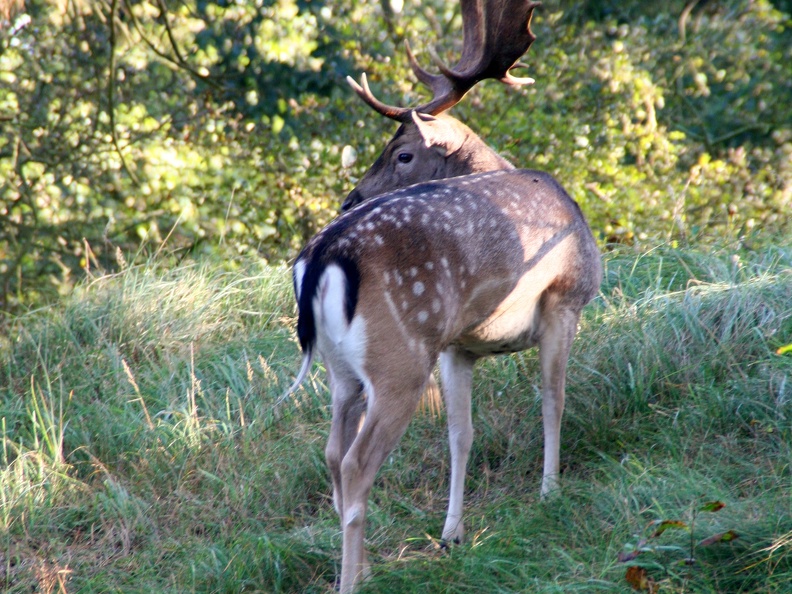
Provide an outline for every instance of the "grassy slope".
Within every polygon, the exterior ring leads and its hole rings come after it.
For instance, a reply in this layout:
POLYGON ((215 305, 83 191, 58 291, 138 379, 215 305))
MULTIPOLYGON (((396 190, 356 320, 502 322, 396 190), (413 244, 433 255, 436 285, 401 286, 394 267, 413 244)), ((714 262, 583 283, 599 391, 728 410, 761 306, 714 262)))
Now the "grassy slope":
MULTIPOLYGON (((645 566, 666 592, 788 592, 792 580, 791 357, 775 355, 775 349, 792 341, 792 249, 769 250, 738 263, 728 255, 662 249, 643 256, 609 254, 601 297, 586 312, 569 371, 567 412, 563 430, 563 494, 548 503, 537 500, 541 466, 541 433, 536 361, 532 352, 483 362, 475 377, 475 441, 470 465, 467 512, 468 542, 445 553, 437 546, 445 505, 448 463, 442 418, 419 412, 398 449, 381 470, 371 501, 367 536, 376 570, 366 592, 630 592, 618 554, 630 551, 652 520, 685 519, 704 501, 721 500, 727 508, 696 517, 694 540, 733 528, 740 539, 696 549, 694 566, 677 563, 689 555, 689 535, 669 529, 631 564, 645 566)), ((253 265, 237 274, 195 265, 167 272, 152 264, 94 280, 60 306, 22 317, 0 352, 0 413, 3 438, 0 473, 0 588, 9 592, 54 591, 62 584, 67 592, 330 592, 339 565, 340 539, 322 454, 329 421, 329 398, 319 369, 296 396, 280 403, 279 397, 298 367, 287 271, 253 265)))

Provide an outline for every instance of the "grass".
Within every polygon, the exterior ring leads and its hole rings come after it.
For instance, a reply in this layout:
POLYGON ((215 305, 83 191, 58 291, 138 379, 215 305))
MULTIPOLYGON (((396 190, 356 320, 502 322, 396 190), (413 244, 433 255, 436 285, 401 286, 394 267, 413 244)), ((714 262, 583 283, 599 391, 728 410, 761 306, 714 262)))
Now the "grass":
MULTIPOLYGON (((475 376, 474 419, 476 434, 469 469, 466 514, 468 542, 447 551, 438 546, 447 492, 448 461, 443 414, 418 413, 399 446, 381 470, 371 498, 367 536, 375 571, 364 592, 629 592, 627 566, 640 566, 659 592, 789 592, 792 581, 792 356, 775 354, 792 339, 792 248, 775 248, 741 256, 663 248, 647 254, 609 253, 601 296, 586 311, 570 365, 562 451, 563 493, 547 502, 537 500, 541 469, 541 433, 537 362, 532 352, 482 361, 475 376), (662 520, 683 520, 694 531, 668 530, 656 538, 645 538, 662 520), (740 536, 731 542, 697 545, 704 538, 732 530, 740 536), (696 512, 708 500, 726 503, 718 513, 696 512), (645 550, 627 564, 618 560, 638 547, 645 550)), ((299 366, 288 270, 256 264, 234 273, 208 264, 165 270, 153 263, 94 279, 57 306, 19 317, 0 346, 0 590, 15 592, 332 592, 340 561, 340 537, 323 456, 330 412, 325 379, 318 366, 301 391, 283 402, 280 397, 299 366)))

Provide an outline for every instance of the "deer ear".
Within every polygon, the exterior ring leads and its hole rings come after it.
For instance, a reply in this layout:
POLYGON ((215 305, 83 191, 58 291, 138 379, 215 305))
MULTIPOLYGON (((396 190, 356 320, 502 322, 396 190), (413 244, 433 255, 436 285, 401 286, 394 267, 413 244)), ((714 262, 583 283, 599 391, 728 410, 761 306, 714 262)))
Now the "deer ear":
POLYGON ((465 136, 453 125, 453 121, 448 119, 412 111, 412 119, 418 129, 426 147, 433 149, 445 157, 450 155, 459 150, 462 146, 465 140, 465 136))

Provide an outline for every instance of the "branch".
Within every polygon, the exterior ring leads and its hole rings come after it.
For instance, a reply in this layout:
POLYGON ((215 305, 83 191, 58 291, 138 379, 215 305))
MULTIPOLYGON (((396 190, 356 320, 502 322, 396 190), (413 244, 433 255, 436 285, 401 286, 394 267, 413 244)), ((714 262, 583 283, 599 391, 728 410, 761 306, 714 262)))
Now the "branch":
POLYGON ((115 85, 116 53, 116 18, 118 7, 118 0, 112 0, 110 19, 110 56, 108 90, 108 109, 110 121, 111 136, 113 144, 120 158, 123 167, 125 171, 136 186, 141 186, 137 177, 128 166, 124 155, 118 142, 115 118, 115 85))
POLYGON ((200 73, 188 64, 181 55, 166 17, 165 18, 164 6, 160 6, 167 33, 173 49, 176 55, 176 59, 157 47, 144 33, 140 24, 130 5, 129 0, 123 0, 130 18, 135 29, 143 42, 159 57, 177 68, 185 70, 194 77, 216 88, 221 88, 213 79, 200 73))
POLYGON ((699 2, 701 0, 693 0, 687 4, 682 11, 678 20, 678 24, 680 41, 684 44, 686 40, 686 26, 687 20, 690 14, 699 2))
POLYGON ((160 8, 160 15, 166 29, 166 32, 172 48, 177 58, 180 65, 185 65, 186 61, 181 54, 177 43, 175 39, 167 17, 167 8, 162 0, 157 0, 158 7, 160 8))

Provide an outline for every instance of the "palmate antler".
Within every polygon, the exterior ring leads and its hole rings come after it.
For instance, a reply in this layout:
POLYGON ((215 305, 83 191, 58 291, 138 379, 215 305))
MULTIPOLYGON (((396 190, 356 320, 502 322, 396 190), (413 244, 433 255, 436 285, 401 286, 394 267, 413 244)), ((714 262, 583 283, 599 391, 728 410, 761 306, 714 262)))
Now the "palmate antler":
POLYGON ((441 74, 432 74, 418 64, 408 44, 405 44, 412 70, 420 81, 431 88, 435 97, 430 101, 413 109, 387 105, 376 98, 370 90, 364 73, 359 84, 349 76, 347 81, 361 98, 379 113, 391 119, 403 122, 410 120, 412 111, 436 115, 452 107, 462 99, 467 92, 481 80, 492 78, 513 86, 532 84, 534 79, 514 77, 511 73, 512 68, 526 66, 518 61, 536 39, 530 28, 533 11, 542 3, 529 0, 461 0, 463 27, 463 47, 461 59, 453 68, 446 67, 434 53, 430 52, 441 74))

